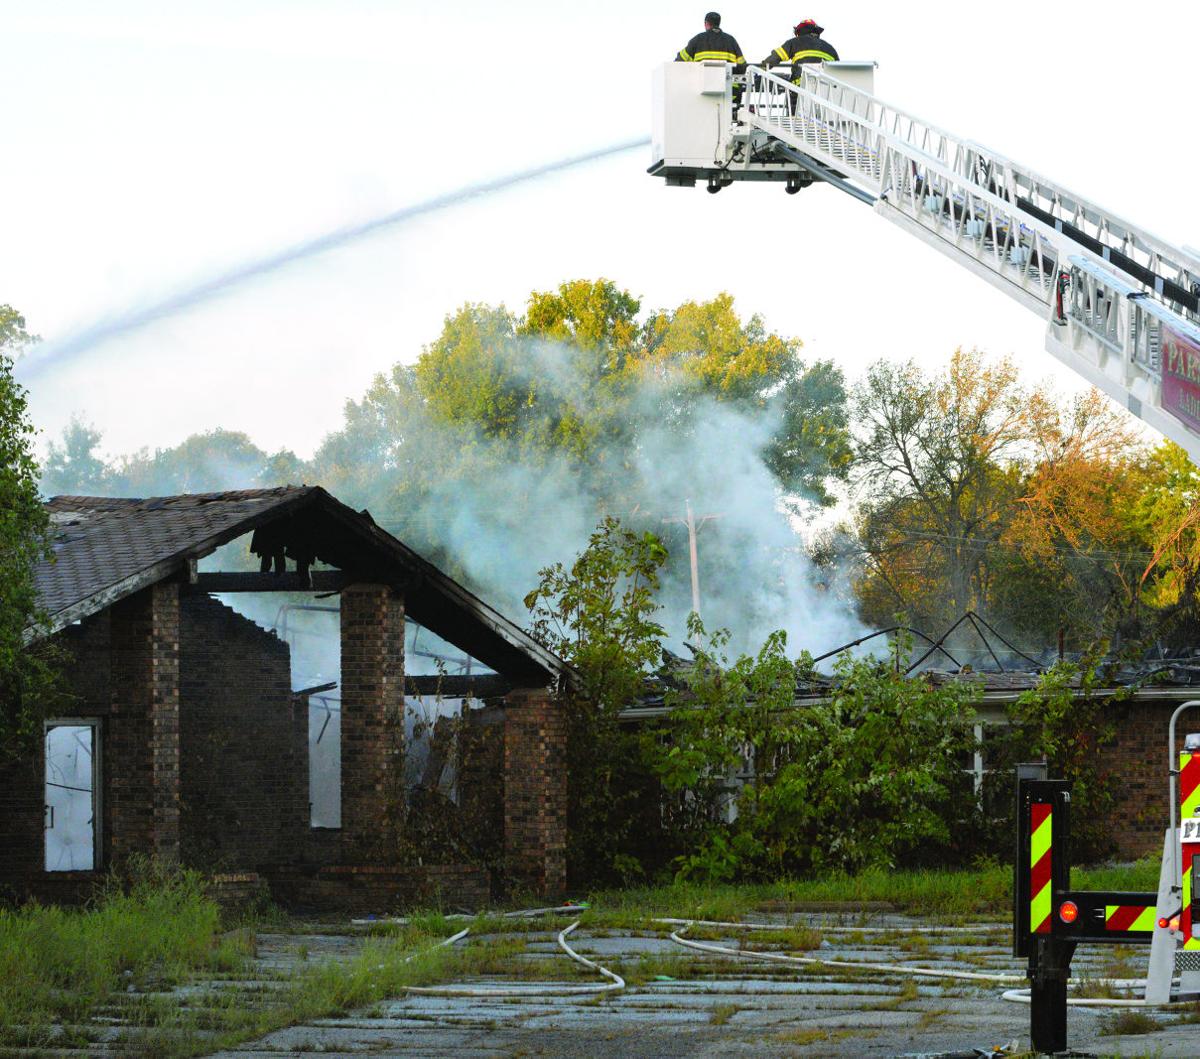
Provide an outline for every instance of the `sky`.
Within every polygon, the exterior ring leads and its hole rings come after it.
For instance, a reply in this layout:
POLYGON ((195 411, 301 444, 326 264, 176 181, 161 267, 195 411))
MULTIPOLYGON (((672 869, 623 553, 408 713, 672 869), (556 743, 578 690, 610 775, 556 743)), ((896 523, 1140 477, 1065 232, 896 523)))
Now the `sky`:
MULTIPOLYGON (((262 255, 467 185, 648 134, 651 71, 700 29, 705 7, 689 3, 569 5, 536 2, 427 4, 341 0, 207 0, 203 5, 135 0, 0 0, 0 98, 6 100, 0 168, 0 299, 25 313, 30 329, 50 341, 262 255)), ((608 277, 642 298, 645 311, 730 292, 742 313, 760 312, 769 328, 803 339, 806 356, 834 359, 852 380, 876 357, 915 357, 932 369, 960 345, 1013 356, 1031 382, 1048 377, 1067 393, 1081 384, 1043 352, 1039 319, 847 196, 820 185, 792 198, 776 186, 738 185, 719 194, 666 187, 646 174, 648 147, 435 213, 237 288, 204 305, 96 347, 29 380, 32 415, 48 440, 77 412, 101 428, 107 454, 173 445, 191 433, 217 427, 246 431, 261 446, 309 455, 378 372, 415 357, 465 301, 522 306, 529 293, 575 277, 608 277)), ((1173 242, 1200 247, 1200 216, 1188 197, 1200 162, 1200 143, 1188 120, 1200 9, 1174 3, 967 4, 912 8, 873 1, 800 10, 758 3, 721 6, 724 24, 752 60, 766 55, 801 17, 817 17, 843 58, 877 60, 876 94, 934 123, 994 148, 1173 242)))

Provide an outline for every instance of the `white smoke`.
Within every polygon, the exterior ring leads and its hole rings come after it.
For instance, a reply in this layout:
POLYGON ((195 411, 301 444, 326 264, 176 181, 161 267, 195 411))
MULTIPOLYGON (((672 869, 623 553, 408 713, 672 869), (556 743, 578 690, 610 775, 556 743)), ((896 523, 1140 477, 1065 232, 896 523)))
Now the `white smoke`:
MULTIPOLYGON (((786 630, 791 654, 806 649, 818 654, 858 637, 865 631, 845 601, 819 588, 811 562, 763 454, 780 425, 776 413, 767 409, 751 411, 698 394, 694 383, 673 370, 642 379, 630 405, 632 439, 617 432, 615 440, 595 442, 586 465, 564 455, 527 451, 519 442, 487 440, 444 427, 445 445, 467 453, 459 456, 461 471, 433 482, 429 493, 388 527, 404 538, 406 524, 424 530, 453 559, 472 588, 518 624, 525 622, 524 596, 537 584, 539 570, 558 561, 569 566, 603 516, 616 516, 629 528, 653 530, 668 544, 673 558, 664 572, 661 618, 675 647, 682 645, 692 601, 687 529, 680 523, 689 502, 702 526, 697 535, 701 614, 708 629, 728 628, 734 651, 754 651, 773 630, 786 630), (688 394, 681 421, 679 394, 688 394)), ((581 403, 590 397, 579 369, 580 352, 556 342, 522 342, 525 369, 542 394, 581 403)))

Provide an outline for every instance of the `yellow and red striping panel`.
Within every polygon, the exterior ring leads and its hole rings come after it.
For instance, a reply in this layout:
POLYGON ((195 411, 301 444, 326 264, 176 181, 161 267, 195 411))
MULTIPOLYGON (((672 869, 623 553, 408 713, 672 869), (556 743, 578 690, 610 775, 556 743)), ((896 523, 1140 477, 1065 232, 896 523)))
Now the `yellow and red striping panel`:
MULTIPOLYGON (((1184 936, 1183 949, 1188 950, 1200 950, 1200 939, 1194 937, 1191 910, 1194 879, 1192 869, 1193 857, 1200 855, 1200 843, 1187 843, 1181 845, 1182 891, 1182 909, 1180 926, 1184 936)), ((1200 807, 1200 754, 1184 752, 1180 754, 1179 779, 1181 821, 1195 818, 1200 807)))
POLYGON ((1052 897, 1053 817, 1052 804, 1035 802, 1030 807, 1030 932, 1036 934, 1051 934, 1052 897))
POLYGON ((1115 932, 1151 932, 1155 929, 1157 911, 1155 906, 1135 905, 1105 905, 1105 930, 1115 932))

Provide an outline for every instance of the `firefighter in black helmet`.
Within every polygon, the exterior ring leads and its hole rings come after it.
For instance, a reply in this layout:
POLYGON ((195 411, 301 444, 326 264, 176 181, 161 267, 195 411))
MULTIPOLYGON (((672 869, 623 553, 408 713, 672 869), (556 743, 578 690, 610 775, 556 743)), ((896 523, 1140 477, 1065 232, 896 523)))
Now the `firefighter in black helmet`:
POLYGON ((715 12, 707 12, 704 20, 705 30, 693 37, 684 48, 677 53, 676 61, 692 61, 719 60, 734 64, 744 64, 746 60, 735 38, 720 29, 721 16, 715 12))
POLYGON ((793 36, 775 49, 762 63, 765 67, 772 68, 782 63, 792 64, 792 78, 795 83, 801 83, 802 75, 799 68, 802 64, 838 60, 839 56, 835 48, 822 39, 823 28, 812 19, 805 19, 794 27, 793 36))
MULTIPOLYGON (((677 54, 675 61, 696 62, 708 60, 717 60, 744 67, 746 60, 736 39, 720 29, 721 15, 711 10, 704 17, 704 31, 695 35, 677 54)), ((739 84, 734 86, 733 95, 733 116, 735 121, 740 104, 743 86, 739 84)))

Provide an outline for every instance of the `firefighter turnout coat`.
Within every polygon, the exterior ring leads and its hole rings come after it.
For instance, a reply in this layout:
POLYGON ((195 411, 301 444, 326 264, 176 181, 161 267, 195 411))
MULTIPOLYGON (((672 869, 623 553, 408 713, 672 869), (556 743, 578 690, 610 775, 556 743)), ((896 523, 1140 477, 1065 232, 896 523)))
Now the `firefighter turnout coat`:
POLYGON ((801 79, 799 68, 802 64, 838 60, 839 56, 835 48, 823 40, 818 33, 803 33, 788 40, 778 47, 763 61, 763 65, 769 68, 785 63, 792 63, 793 81, 798 83, 801 79))
POLYGON ((707 29, 696 35, 689 41, 685 48, 680 50, 676 57, 676 61, 692 61, 719 60, 734 64, 744 64, 746 60, 735 37, 719 29, 707 29))

